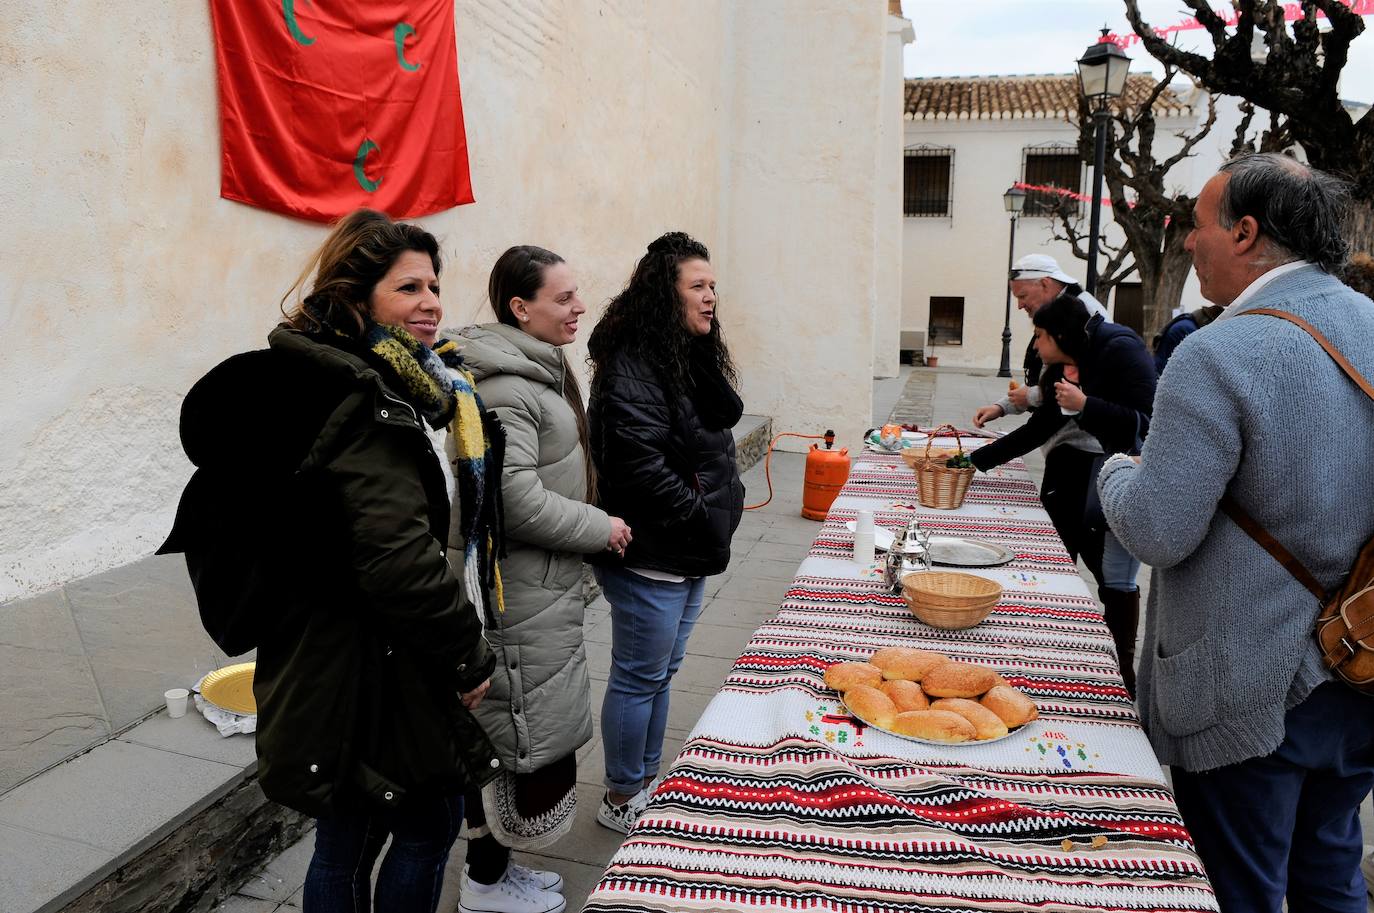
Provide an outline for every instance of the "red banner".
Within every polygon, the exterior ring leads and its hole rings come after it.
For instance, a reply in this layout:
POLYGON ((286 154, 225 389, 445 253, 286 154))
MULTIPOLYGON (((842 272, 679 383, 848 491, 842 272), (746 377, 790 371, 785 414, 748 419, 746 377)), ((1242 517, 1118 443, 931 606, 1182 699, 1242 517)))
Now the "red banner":
POLYGON ((473 201, 458 78, 453 0, 376 0, 342 3, 337 0, 211 0, 219 83, 222 156, 222 197, 309 220, 331 221, 363 205, 399 218, 420 216, 473 201))

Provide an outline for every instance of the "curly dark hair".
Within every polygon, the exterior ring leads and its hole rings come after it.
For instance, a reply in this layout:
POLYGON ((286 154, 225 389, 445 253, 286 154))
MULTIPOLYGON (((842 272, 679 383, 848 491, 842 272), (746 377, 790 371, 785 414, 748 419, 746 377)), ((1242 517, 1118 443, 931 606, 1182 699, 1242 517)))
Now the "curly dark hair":
POLYGON ((589 361, 593 368, 593 388, 616 354, 625 350, 635 354, 660 371, 668 394, 675 395, 692 390, 690 363, 693 352, 715 366, 733 385, 738 381, 735 369, 722 334, 718 316, 713 316, 709 333, 704 336, 693 336, 688 329, 682 304, 676 289, 681 263, 697 259, 710 262, 709 250, 704 245, 682 232, 668 232, 653 241, 636 265, 626 287, 609 302, 588 343, 589 361))

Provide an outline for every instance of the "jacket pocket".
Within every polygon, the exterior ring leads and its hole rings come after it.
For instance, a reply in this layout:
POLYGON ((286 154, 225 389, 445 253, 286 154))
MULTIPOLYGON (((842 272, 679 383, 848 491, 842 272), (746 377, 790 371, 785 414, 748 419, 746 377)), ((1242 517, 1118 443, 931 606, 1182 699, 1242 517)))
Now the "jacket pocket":
POLYGON ((1213 675, 1218 663, 1209 649, 1208 639, 1204 636, 1174 655, 1166 657, 1156 649, 1151 685, 1151 701, 1155 716, 1169 735, 1177 737, 1195 734, 1214 725, 1222 714, 1221 694, 1213 675))
POLYGON ((545 589, 552 589, 556 584, 559 572, 561 553, 545 549, 542 553, 543 574, 541 580, 541 586, 545 589))

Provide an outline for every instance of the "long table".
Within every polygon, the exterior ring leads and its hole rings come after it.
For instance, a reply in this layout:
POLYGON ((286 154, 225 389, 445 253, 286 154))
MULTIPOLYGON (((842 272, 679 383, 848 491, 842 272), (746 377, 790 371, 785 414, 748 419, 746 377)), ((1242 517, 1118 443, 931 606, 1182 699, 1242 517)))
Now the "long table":
POLYGON ((1216 900, 1121 680, 1110 635, 1019 461, 976 477, 958 511, 931 510, 918 504, 914 472, 893 454, 861 453, 775 617, 757 630, 588 901, 588 911, 830 911, 1097 910, 1216 911, 1216 900), (822 677, 833 662, 861 660, 890 645, 917 646, 988 665, 1035 700, 1041 717, 997 743, 944 746, 915 743, 869 728, 843 712, 822 677), (860 567, 851 561, 853 535, 844 526, 861 509, 873 510, 877 525, 901 530, 914 515, 933 531, 998 541, 1017 557, 1007 566, 979 571, 1004 586, 1003 597, 985 622, 963 631, 941 631, 917 622, 900 596, 887 592, 878 567, 860 567))

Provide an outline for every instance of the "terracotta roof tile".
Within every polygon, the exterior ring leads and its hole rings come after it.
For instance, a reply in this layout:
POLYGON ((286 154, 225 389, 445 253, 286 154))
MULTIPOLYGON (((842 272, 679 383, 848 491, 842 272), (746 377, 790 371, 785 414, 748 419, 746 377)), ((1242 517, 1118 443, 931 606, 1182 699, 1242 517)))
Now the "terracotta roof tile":
MULTIPOLYGON (((1075 74, 922 78, 905 80, 905 115, 912 119, 970 119, 1061 118, 1077 113, 1078 83, 1075 74)), ((1142 103, 1156 84, 1153 75, 1129 74, 1121 105, 1132 106, 1142 103)), ((1185 116, 1191 112, 1190 104, 1171 89, 1166 89, 1154 105, 1157 116, 1185 116)))

